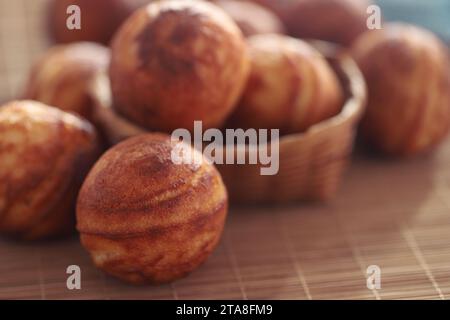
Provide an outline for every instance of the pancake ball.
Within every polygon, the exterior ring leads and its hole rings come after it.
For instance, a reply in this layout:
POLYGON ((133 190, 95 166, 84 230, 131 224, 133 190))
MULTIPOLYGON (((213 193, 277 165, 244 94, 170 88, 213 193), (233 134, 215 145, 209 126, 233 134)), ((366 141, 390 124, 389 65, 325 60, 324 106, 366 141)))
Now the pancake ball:
MULTIPOLYGON (((195 269, 204 262, 216 246, 223 230, 228 204, 227 193, 220 175, 212 164, 204 161, 201 165, 189 164, 174 164, 171 155, 173 147, 170 136, 159 134, 144 134, 124 141, 107 151, 96 164, 86 179, 80 192, 77 208, 77 227, 81 235, 81 242, 89 252, 96 266, 106 272, 125 281, 136 284, 149 283, 156 284, 169 282, 182 277, 195 269)), ((199 158, 203 156, 195 150, 199 158)))
POLYGON ((400 156, 406 156, 426 152, 439 144, 448 133, 450 124, 450 64, 448 50, 442 42, 432 33, 424 29, 410 25, 398 23, 386 24, 382 30, 372 31, 365 33, 357 40, 352 48, 352 53, 364 75, 368 86, 369 98, 367 111, 362 124, 362 133, 375 148, 386 154, 400 156))
POLYGON ((28 240, 48 238, 66 234, 74 230, 75 218, 75 202, 83 178, 95 160, 97 153, 96 135, 93 128, 87 121, 70 114, 37 102, 27 101, 15 101, 0 107, 0 234, 28 240))
POLYGON ((249 67, 249 58, 244 38, 241 31, 229 16, 214 4, 203 1, 168 0, 153 3, 139 10, 127 20, 113 40, 112 49, 112 60, 110 68, 111 86, 115 110, 123 116, 141 126, 151 130, 169 132, 179 128, 193 129, 194 121, 203 121, 203 128, 220 127, 233 110, 246 83, 249 67))
POLYGON ((259 35, 248 38, 252 62, 250 78, 239 105, 229 122, 229 126, 242 128, 269 129, 279 129, 282 134, 296 133, 305 131, 312 125, 335 115, 340 111, 344 101, 344 95, 337 77, 324 57, 315 48, 303 41, 282 35, 259 35))
POLYGON ((302 38, 326 40, 346 46, 348 46, 362 33, 368 30, 367 23, 369 16, 367 12, 367 8, 374 3, 370 0, 271 0, 253 0, 272 9, 279 15, 286 26, 289 34, 295 37, 302 38))
POLYGON ((28 82, 25 89, 24 98, 39 101, 43 103, 57 107, 65 111, 75 113, 91 120, 93 105, 90 92, 93 79, 100 73, 106 72, 108 67, 110 58, 109 49, 94 43, 83 42, 72 44, 55 46, 51 49, 39 60, 35 64, 29 76, 28 82))
POLYGON ((147 4, 152 0, 51 0, 49 5, 48 14, 48 21, 50 34, 53 40, 58 43, 68 43, 82 41, 90 41, 108 44, 114 33, 118 29, 125 19, 141 6, 147 4), (76 5, 80 8, 81 14, 81 29, 70 30, 67 26, 67 21, 73 12, 67 13, 68 7, 72 5, 76 5))
POLYGON ((281 20, 271 11, 255 3, 247 1, 227 0, 217 0, 213 2, 223 9, 230 15, 240 28, 243 33, 246 37, 258 34, 277 33, 281 34, 285 32, 284 26, 281 20))

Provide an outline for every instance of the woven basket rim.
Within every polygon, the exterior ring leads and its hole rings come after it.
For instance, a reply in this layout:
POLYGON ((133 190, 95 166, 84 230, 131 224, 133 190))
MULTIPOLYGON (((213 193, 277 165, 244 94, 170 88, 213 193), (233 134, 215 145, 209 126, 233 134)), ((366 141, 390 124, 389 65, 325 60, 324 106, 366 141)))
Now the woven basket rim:
MULTIPOLYGON (((364 78, 355 61, 341 47, 327 42, 314 40, 309 42, 318 49, 328 60, 334 60, 344 75, 349 94, 340 112, 336 115, 313 125, 303 132, 284 135, 280 137, 279 143, 283 144, 310 138, 323 132, 339 126, 346 122, 353 121, 356 123, 361 117, 365 109, 367 98, 367 88, 364 78)), ((111 125, 133 135, 150 132, 151 131, 137 125, 114 111, 108 76, 106 73, 101 73, 95 78, 91 84, 90 94, 96 108, 95 113, 101 125, 107 122, 111 125)))
POLYGON ((340 53, 336 60, 348 81, 348 85, 350 94, 347 98, 340 112, 336 115, 311 126, 304 132, 285 135, 280 138, 280 143, 301 139, 315 135, 334 127, 338 126, 347 121, 359 121, 365 109, 367 98, 367 87, 363 75, 352 58, 347 53, 340 53))

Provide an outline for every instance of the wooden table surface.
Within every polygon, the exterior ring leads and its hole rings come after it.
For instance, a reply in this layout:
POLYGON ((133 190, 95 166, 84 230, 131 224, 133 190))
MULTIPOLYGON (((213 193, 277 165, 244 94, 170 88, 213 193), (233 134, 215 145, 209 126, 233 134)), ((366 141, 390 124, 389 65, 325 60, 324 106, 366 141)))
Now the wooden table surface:
MULTIPOLYGON (((450 139, 434 155, 406 161, 394 161, 358 154, 346 175, 337 197, 328 204, 302 204, 272 207, 237 207, 231 209, 224 236, 217 250, 204 266, 186 278, 171 285, 156 287, 133 287, 110 278, 94 268, 87 254, 80 245, 76 237, 56 242, 29 244, 0 239, 0 299, 270 299, 439 299, 450 298, 450 139), (66 268, 70 265, 80 265, 82 273, 82 290, 69 291, 66 286, 66 268), (374 264, 381 268, 381 290, 369 290, 366 285, 366 268, 374 264)), ((31 62, 47 45, 42 35, 35 35, 35 30, 42 30, 43 0, 0 0, 0 101, 9 99, 18 92, 31 62)))

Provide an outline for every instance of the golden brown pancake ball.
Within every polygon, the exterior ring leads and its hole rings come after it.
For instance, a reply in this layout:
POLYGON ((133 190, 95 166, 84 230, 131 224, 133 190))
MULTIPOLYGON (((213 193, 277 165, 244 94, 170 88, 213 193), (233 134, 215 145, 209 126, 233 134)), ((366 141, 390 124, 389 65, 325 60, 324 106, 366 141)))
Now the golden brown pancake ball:
POLYGON ((65 111, 75 113, 91 120, 93 104, 90 92, 90 87, 93 80, 98 73, 106 72, 109 64, 110 58, 109 49, 98 44, 85 42, 56 46, 49 50, 34 66, 31 72, 25 89, 24 98, 39 101, 43 103, 57 107, 65 111))
POLYGON ((246 83, 249 67, 249 59, 244 37, 238 27, 226 13, 214 4, 205 1, 169 0, 153 3, 141 9, 128 19, 114 38, 112 46, 112 60, 110 68, 111 87, 116 111, 137 124, 156 131, 170 132, 178 128, 192 129, 195 120, 203 121, 203 128, 220 127, 234 108, 246 83))
POLYGON ((252 64, 250 78, 240 103, 229 123, 232 127, 266 129, 280 129, 282 134, 293 133, 304 131, 312 125, 339 113, 343 103, 343 93, 337 77, 323 55, 310 45, 303 41, 286 36, 271 34, 273 35, 259 35, 248 38, 252 64))
POLYGON ((237 24, 246 37, 258 34, 277 33, 283 34, 286 31, 283 24, 279 17, 271 11, 255 3, 249 1, 227 0, 215 0, 214 3, 224 9, 237 24))
POLYGON ((433 147, 448 134, 450 119, 450 67, 448 51, 443 43, 433 33, 418 27, 397 23, 384 25, 383 30, 371 31, 364 34, 358 39, 352 48, 352 52, 364 75, 368 86, 369 96, 368 110, 363 121, 362 130, 367 139, 378 149, 388 154, 397 155, 411 155, 423 152, 433 147))
POLYGON ((217 244, 223 229, 228 207, 227 193, 220 175, 213 165, 203 161, 202 165, 186 164, 176 164, 171 160, 172 144, 170 136, 161 134, 145 134, 125 140, 105 153, 90 172, 80 192, 77 208, 77 227, 81 235, 82 244, 89 251, 96 266, 114 276, 133 284, 150 283, 155 284, 169 282, 184 276, 195 269, 206 260, 217 244))
POLYGON ((295 37, 317 39, 329 41, 349 46, 358 35, 368 30, 367 25, 367 20, 369 16, 366 9, 374 2, 370 0, 252 0, 274 10, 279 15, 286 26, 289 34, 295 37))
POLYGON ((83 178, 95 160, 97 153, 96 135, 94 129, 87 121, 75 116, 37 102, 29 101, 14 101, 0 107, 0 234, 29 240, 53 237, 62 235, 74 230, 75 220, 75 202, 83 178))
POLYGON ((108 44, 113 35, 127 17, 140 7, 150 2, 152 0, 51 0, 49 6, 49 12, 48 16, 50 33, 53 39, 58 43, 68 43, 82 41, 90 41, 108 44), (72 5, 76 5, 80 8, 81 14, 81 30, 76 29, 72 30, 67 28, 67 20, 72 15, 67 13, 68 7, 72 5))

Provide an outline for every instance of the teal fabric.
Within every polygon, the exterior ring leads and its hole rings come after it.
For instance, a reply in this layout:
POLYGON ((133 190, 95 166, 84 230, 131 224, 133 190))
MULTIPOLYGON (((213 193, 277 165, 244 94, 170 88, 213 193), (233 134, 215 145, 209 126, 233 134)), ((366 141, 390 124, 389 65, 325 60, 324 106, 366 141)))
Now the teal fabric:
POLYGON ((377 2, 383 10, 384 15, 387 20, 402 21, 410 22, 416 24, 421 25, 433 31, 447 41, 450 41, 450 0, 377 0, 377 2))

